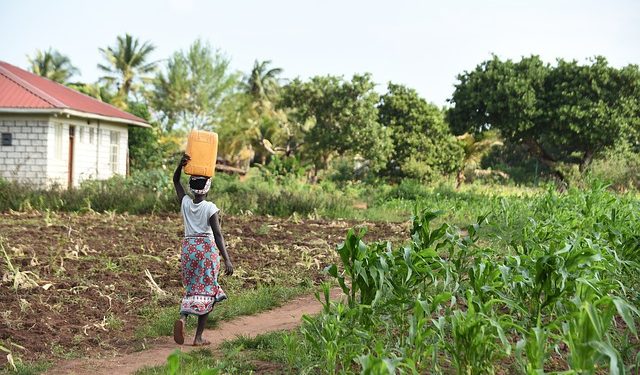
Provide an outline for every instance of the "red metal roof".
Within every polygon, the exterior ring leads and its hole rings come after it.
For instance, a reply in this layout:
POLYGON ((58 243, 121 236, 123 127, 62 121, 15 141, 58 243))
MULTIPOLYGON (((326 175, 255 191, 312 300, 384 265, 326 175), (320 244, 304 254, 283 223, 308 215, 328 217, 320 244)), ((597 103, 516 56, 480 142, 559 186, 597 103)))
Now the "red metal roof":
POLYGON ((44 110, 51 109, 53 113, 57 110, 70 110, 117 119, 121 122, 131 122, 138 125, 148 124, 147 121, 110 105, 71 89, 65 86, 29 72, 0 60, 0 108, 7 109, 27 110, 31 109, 38 110, 44 110))

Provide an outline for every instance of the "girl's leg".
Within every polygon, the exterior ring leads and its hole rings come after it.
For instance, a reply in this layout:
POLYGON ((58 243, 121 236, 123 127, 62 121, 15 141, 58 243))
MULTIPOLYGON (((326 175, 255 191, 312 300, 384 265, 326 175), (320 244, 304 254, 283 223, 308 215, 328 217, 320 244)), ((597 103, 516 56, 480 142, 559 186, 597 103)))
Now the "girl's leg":
POLYGON ((210 343, 202 339, 202 334, 205 328, 208 316, 208 312, 207 314, 199 315, 198 318, 198 323, 197 327, 194 341, 194 345, 207 345, 210 343))

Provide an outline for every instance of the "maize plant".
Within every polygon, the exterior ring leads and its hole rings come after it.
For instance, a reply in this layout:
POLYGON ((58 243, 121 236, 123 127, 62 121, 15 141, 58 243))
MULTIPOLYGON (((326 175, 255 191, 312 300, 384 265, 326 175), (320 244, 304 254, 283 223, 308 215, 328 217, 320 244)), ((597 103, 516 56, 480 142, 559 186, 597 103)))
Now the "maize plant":
POLYGON ((635 198, 616 196, 601 187, 590 191, 572 191, 563 195, 550 190, 540 196, 525 200, 492 199, 487 201, 490 214, 480 216, 474 224, 461 229, 450 223, 433 224, 442 217, 438 211, 415 209, 407 241, 395 248, 388 242, 365 243, 363 231, 349 230, 345 242, 336 248, 341 262, 327 267, 327 274, 334 278, 347 296, 346 304, 330 302, 325 291, 324 309, 318 317, 306 317, 302 330, 317 359, 316 369, 327 372, 378 374, 395 373, 449 373, 453 370, 458 374, 517 373, 535 374, 554 373, 590 374, 604 371, 615 374, 637 373, 640 351, 636 326, 640 323, 640 204, 635 198))

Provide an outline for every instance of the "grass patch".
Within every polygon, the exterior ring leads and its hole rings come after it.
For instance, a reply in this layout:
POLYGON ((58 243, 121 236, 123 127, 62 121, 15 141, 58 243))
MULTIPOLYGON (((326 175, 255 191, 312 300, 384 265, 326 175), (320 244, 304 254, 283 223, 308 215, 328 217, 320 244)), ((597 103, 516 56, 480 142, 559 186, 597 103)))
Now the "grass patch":
POLYGON ((292 331, 278 331, 266 333, 252 338, 248 337, 239 337, 233 340, 225 341, 220 348, 224 355, 223 359, 218 363, 218 367, 225 373, 234 373, 236 368, 248 368, 254 371, 284 373, 299 373, 298 369, 304 368, 301 362, 308 360, 308 351, 304 349, 304 339, 298 330, 292 331))
POLYGON ((146 367, 136 372, 135 375, 145 375, 186 374, 219 374, 220 370, 216 369, 217 363, 212 353, 209 349, 199 349, 189 352, 188 354, 178 350, 171 354, 167 360, 167 364, 163 366, 146 367))
MULTIPOLYGON (((250 315, 277 307, 291 299, 310 292, 310 285, 294 286, 275 285, 271 286, 260 286, 254 289, 229 293, 230 298, 217 305, 209 316, 207 328, 215 328, 220 321, 229 320, 239 316, 250 315)), ((177 306, 165 307, 153 306, 143 310, 142 314, 148 323, 140 327, 136 332, 136 338, 147 338, 171 335, 174 321, 178 318, 178 310, 177 306)), ((196 319, 189 318, 187 328, 195 329, 196 319)))
POLYGON ((167 364, 162 366, 150 367, 139 370, 135 375, 176 374, 245 374, 254 372, 263 373, 296 373, 297 363, 303 356, 291 356, 292 351, 291 346, 304 341, 298 332, 276 331, 253 337, 239 337, 233 340, 225 341, 221 346, 219 352, 212 353, 210 349, 201 349, 186 353, 176 350, 167 360, 167 364))
POLYGON ((52 365, 51 363, 47 362, 41 362, 25 363, 18 361, 15 363, 17 371, 13 370, 8 363, 4 367, 0 367, 0 374, 3 375, 7 374, 16 375, 35 375, 40 374, 48 370, 52 365))

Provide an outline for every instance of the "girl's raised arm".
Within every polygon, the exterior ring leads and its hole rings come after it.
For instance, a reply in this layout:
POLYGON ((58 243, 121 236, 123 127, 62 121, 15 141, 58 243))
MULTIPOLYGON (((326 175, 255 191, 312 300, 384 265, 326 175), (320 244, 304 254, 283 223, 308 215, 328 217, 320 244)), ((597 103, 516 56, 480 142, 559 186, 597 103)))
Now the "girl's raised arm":
POLYGON ((173 178, 174 187, 179 201, 181 203, 183 198, 186 194, 180 180, 182 169, 187 164, 190 159, 189 155, 183 153, 183 155, 174 173, 173 178))

